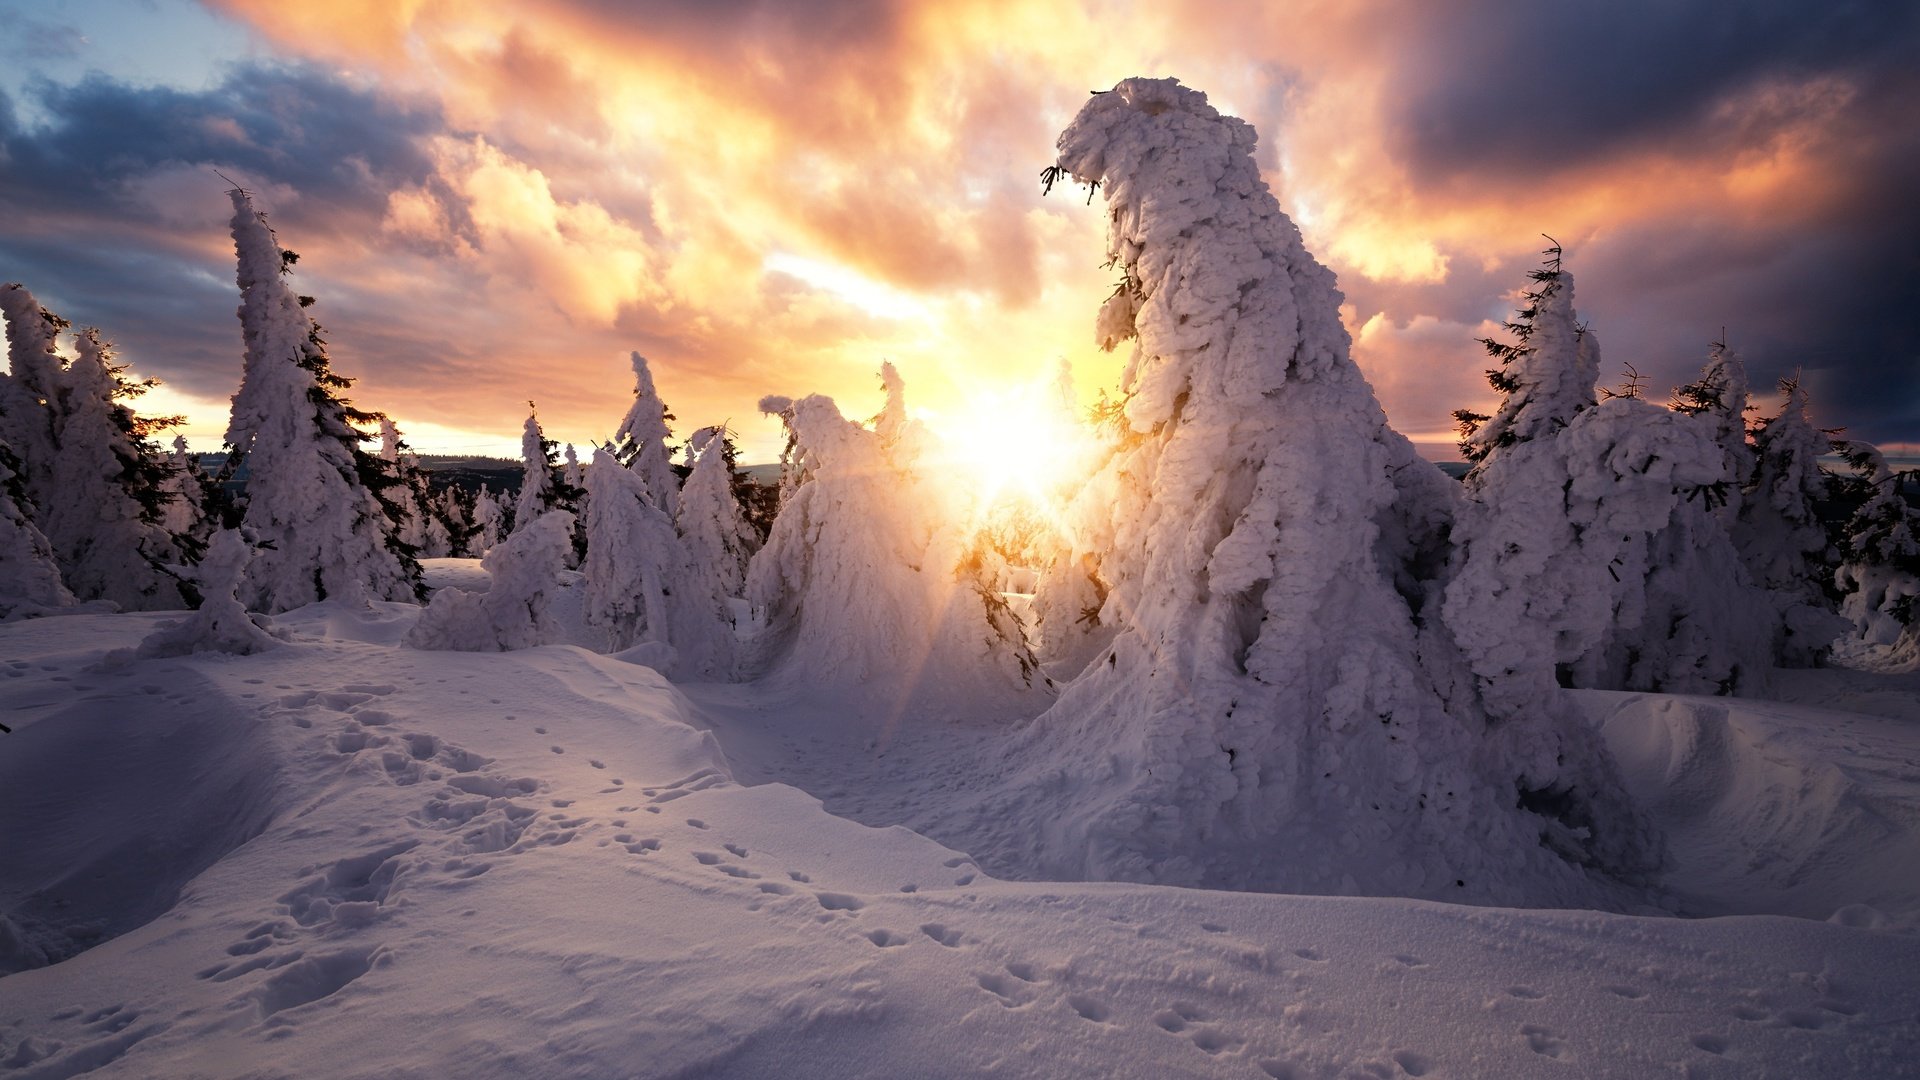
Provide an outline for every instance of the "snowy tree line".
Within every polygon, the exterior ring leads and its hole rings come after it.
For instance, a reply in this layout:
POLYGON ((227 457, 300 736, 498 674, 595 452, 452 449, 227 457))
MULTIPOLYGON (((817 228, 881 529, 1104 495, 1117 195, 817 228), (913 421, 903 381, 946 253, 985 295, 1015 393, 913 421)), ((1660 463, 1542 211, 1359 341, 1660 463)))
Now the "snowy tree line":
POLYGON ((273 648, 272 615, 319 601, 425 603, 406 643, 416 648, 511 650, 567 640, 556 600, 568 589, 603 648, 676 677, 836 689, 888 711, 1041 714, 1009 734, 1016 762, 989 799, 1011 845, 1035 834, 1082 858, 1060 874, 1246 887, 1502 897, 1500 882, 1549 880, 1569 902, 1658 864, 1659 848, 1564 688, 1763 694, 1772 668, 1820 663, 1840 641, 1920 662, 1920 517, 1881 454, 1815 427, 1804 388, 1786 382, 1780 412, 1752 422, 1745 369, 1724 343, 1667 406, 1600 388, 1600 341, 1574 310, 1574 282, 1555 244, 1490 352, 1494 413, 1460 412, 1467 477, 1453 483, 1392 429, 1351 356, 1337 289, 1259 177, 1252 128, 1173 80, 1132 79, 1093 97, 1067 130, 1045 179, 1095 185, 1106 200, 1108 261, 1123 277, 1094 320, 1103 347, 1135 343, 1117 392, 1080 417, 1064 371, 1054 408, 1087 447, 1052 504, 971 503, 940 475, 941 441, 912 417, 901 372, 882 365, 883 411, 859 423, 822 395, 762 399, 788 436, 772 506, 740 477, 724 424, 692 431, 676 469, 671 414, 637 352, 632 405, 610 439, 583 455, 550 439, 529 411, 518 494, 434 492, 391 419, 352 406, 277 239, 244 190, 230 192, 245 355, 225 444, 251 478, 233 500, 177 444, 169 457, 152 440, 169 421, 138 418, 127 403, 142 391, 92 329, 59 350, 67 325, 15 284, 2 289, 11 371, 0 382, 0 618, 107 609, 199 611, 151 638, 146 653, 273 648), (425 593, 420 557, 482 555, 490 586, 425 593), (1352 879, 1362 849, 1379 880, 1352 879))

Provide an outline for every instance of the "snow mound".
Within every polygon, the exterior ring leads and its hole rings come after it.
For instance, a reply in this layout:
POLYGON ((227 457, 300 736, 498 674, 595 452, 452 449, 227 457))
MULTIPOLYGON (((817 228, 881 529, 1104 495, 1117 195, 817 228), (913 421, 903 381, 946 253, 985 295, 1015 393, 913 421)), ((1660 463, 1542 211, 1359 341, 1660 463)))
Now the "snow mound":
POLYGON ((1662 881, 1691 915, 1771 913, 1823 919, 1851 906, 1866 905, 1900 925, 1920 926, 1920 792, 1914 785, 1912 725, 1871 717, 1769 702, 1581 691, 1577 695, 1602 730, 1633 796, 1651 809, 1668 837, 1668 863, 1662 881))

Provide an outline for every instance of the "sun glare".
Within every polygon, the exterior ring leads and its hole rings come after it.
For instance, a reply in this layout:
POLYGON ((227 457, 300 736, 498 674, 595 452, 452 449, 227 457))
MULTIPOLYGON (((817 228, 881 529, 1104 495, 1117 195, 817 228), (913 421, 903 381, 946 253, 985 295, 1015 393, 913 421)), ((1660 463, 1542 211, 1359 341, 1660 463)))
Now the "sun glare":
POLYGON ((1021 500, 1052 517, 1082 479, 1093 440, 1066 403, 1044 386, 1028 385, 999 389, 976 389, 954 408, 920 411, 921 420, 938 439, 940 464, 970 501, 976 517, 985 517, 996 505, 1021 500))

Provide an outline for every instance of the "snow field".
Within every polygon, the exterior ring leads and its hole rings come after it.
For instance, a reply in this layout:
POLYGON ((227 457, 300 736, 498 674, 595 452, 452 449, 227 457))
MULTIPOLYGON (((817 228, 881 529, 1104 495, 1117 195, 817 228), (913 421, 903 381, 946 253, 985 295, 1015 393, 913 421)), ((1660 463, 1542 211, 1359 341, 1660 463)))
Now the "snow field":
MULTIPOLYGON (((1897 1076, 1919 1048, 1920 941, 1909 935, 1772 915, 1699 920, 1462 907, 1418 901, 1203 892, 1154 886, 995 881, 963 854, 902 828, 872 828, 826 813, 812 796, 778 782, 742 787, 690 702, 653 671, 563 645, 492 655, 391 648, 418 609, 388 604, 360 613, 323 603, 277 619, 297 641, 262 654, 100 664, 152 630, 155 615, 69 616, 0 627, 0 707, 18 723, 0 758, 0 821, 9 909, 25 894, 88 896, 89 911, 51 906, 27 935, 42 941, 95 922, 112 938, 61 963, 0 978, 0 1076, 1247 1076, 1897 1076), (128 859, 190 837, 201 871, 169 883, 128 859)), ((1642 698, 1593 695, 1619 718, 1642 698)))

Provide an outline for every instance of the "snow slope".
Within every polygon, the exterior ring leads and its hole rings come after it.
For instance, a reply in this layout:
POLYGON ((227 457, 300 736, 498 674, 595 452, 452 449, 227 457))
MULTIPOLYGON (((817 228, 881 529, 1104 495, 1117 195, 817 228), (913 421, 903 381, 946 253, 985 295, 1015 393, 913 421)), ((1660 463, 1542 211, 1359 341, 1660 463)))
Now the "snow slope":
MULTIPOLYGON (((0 1077, 1211 1076, 1897 1076, 1920 1055, 1920 939, 1854 913, 1831 923, 1768 914, 1692 920, 1464 907, 1404 900, 1221 893, 1135 885, 995 881, 959 851, 899 827, 873 828, 828 813, 814 797, 782 783, 739 784, 707 723, 761 773, 806 756, 823 703, 793 702, 784 733, 766 704, 697 687, 708 715, 650 670, 563 645, 495 655, 396 649, 418 608, 321 605, 277 618, 294 642, 255 656, 107 662, 168 617, 78 614, 0 626, 0 708, 16 732, 0 738, 0 969, 67 957, 0 978, 0 1077)), ((1716 758, 1729 782, 1773 781, 1754 763, 1852 748, 1843 770, 1879 761, 1875 793, 1912 785, 1910 728, 1865 726, 1822 743, 1803 734, 1830 714, 1739 705, 1722 742, 1759 748, 1716 758)), ((900 734, 817 752, 846 761, 842 787, 890 783, 885 760, 914 741, 900 734)), ((1632 695, 1588 695, 1612 737, 1699 702, 1632 695)), ((1648 736, 1629 781, 1658 784, 1661 745, 1648 736)), ((1670 802, 1689 787, 1634 792, 1670 802)))

